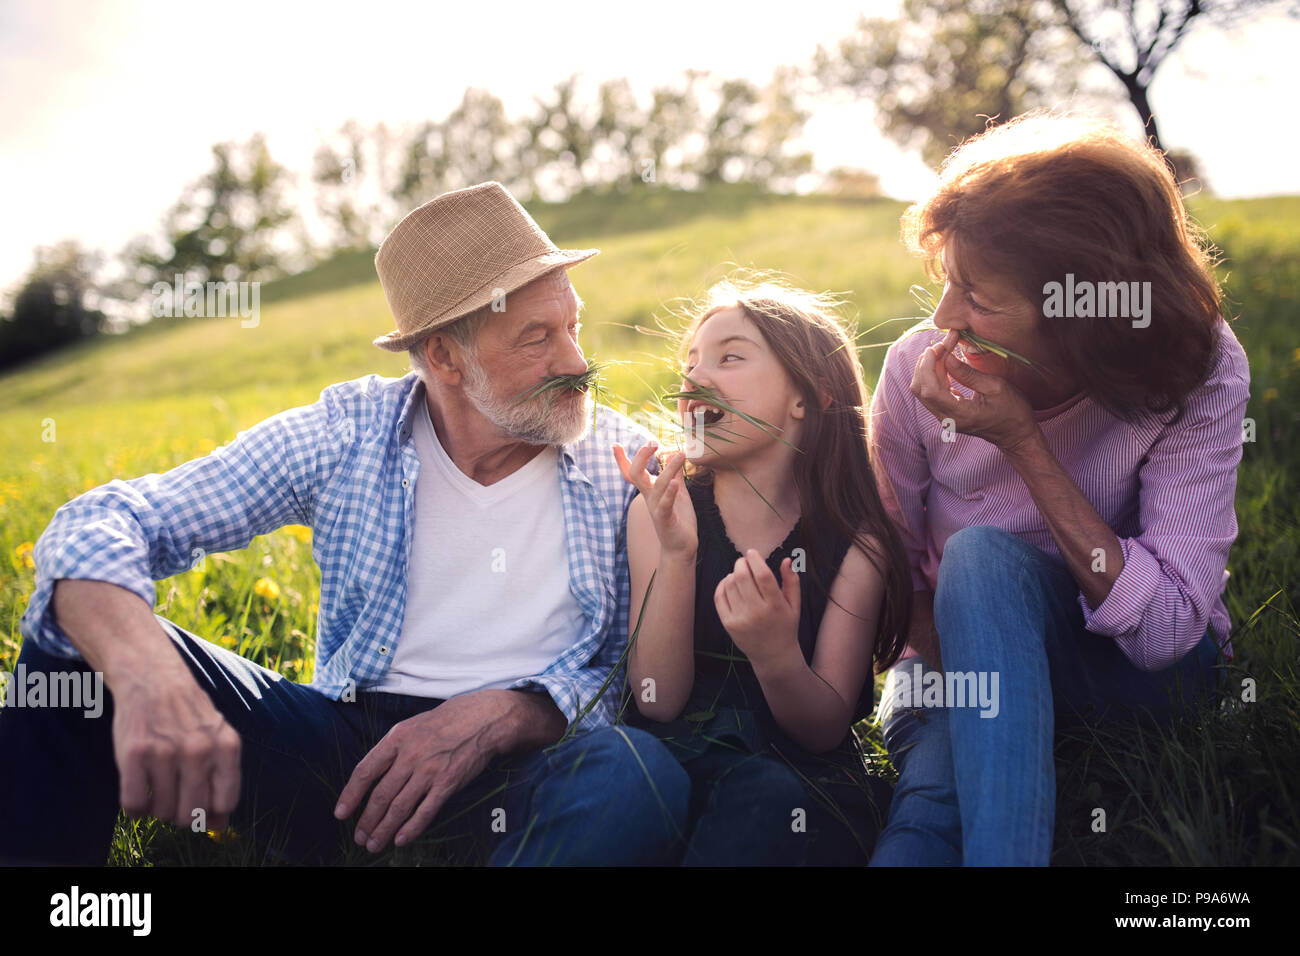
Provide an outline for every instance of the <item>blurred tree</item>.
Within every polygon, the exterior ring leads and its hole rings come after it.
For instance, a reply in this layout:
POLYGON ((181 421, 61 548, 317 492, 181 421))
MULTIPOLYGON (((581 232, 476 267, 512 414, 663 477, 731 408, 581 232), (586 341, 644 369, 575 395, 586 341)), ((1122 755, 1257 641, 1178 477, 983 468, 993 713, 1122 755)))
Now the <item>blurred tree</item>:
POLYGON ((1006 120, 1029 109, 1054 103, 1076 91, 1075 77, 1086 58, 1049 0, 904 0, 899 19, 861 18, 856 32, 831 51, 818 47, 813 70, 825 90, 843 90, 872 99, 881 131, 905 148, 918 148, 927 163, 936 167, 955 144, 986 129, 988 118, 1006 120))
POLYGON ((882 196, 879 177, 867 170, 849 167, 836 167, 825 174, 819 192, 839 198, 858 199, 873 199, 882 196))
POLYGON ((341 146, 337 148, 329 142, 322 142, 313 156, 312 181, 315 189, 317 209, 332 227, 334 234, 331 245, 332 249, 356 249, 365 247, 371 243, 370 229, 365 212, 360 206, 358 181, 365 170, 363 151, 366 134, 354 120, 349 120, 338 132, 336 139, 341 140, 341 146))
POLYGON ((8 316, 0 316, 0 368, 7 368, 98 333, 104 316, 98 307, 100 296, 95 278, 104 264, 101 254, 84 251, 76 240, 65 240, 51 247, 39 247, 35 250, 33 266, 13 296, 12 313, 8 316))
POLYGON ((441 123, 426 121, 418 126, 402 148, 398 179, 392 191, 393 198, 407 211, 444 191, 450 170, 450 162, 445 146, 444 132, 441 123))
POLYGON ((246 144, 222 143, 213 146, 214 167, 186 190, 164 217, 163 230, 169 249, 161 253, 139 241, 128 247, 135 260, 131 271, 148 286, 155 281, 172 282, 174 274, 183 274, 192 281, 225 280, 255 281, 273 278, 284 273, 279 245, 281 231, 295 216, 284 195, 293 178, 289 171, 272 158, 263 135, 258 132, 246 144))
POLYGON ((1154 147, 1163 149, 1156 121, 1148 97, 1148 91, 1158 69, 1185 37, 1194 21, 1208 22, 1222 28, 1238 22, 1247 15, 1278 6, 1278 0, 1051 0, 1072 32, 1121 83, 1154 147))
POLYGON ((648 116, 642 109, 630 84, 625 78, 602 82, 597 91, 598 111, 592 130, 592 155, 594 166, 591 178, 600 183, 611 183, 625 189, 639 179, 641 170, 636 155, 648 122, 648 116))
POLYGON ((793 67, 777 68, 769 85, 760 89, 746 79, 723 79, 717 88, 717 105, 705 126, 703 151, 695 168, 704 183, 746 181, 776 190, 791 188, 795 177, 811 170, 811 153, 788 153, 788 148, 801 135, 809 114, 799 104, 800 72, 793 67))
POLYGON ((590 107, 582 102, 578 94, 578 74, 557 83, 547 98, 535 96, 536 112, 525 124, 529 140, 530 154, 537 170, 544 169, 552 187, 560 194, 565 195, 591 184, 588 162, 596 145, 596 118, 590 116, 590 107))
POLYGON ((695 135, 703 119, 696 88, 706 74, 698 69, 684 72, 682 86, 667 85, 656 87, 651 94, 651 100, 638 139, 636 150, 637 175, 645 182, 659 182, 679 187, 689 185, 689 164, 688 153, 691 137, 695 135))

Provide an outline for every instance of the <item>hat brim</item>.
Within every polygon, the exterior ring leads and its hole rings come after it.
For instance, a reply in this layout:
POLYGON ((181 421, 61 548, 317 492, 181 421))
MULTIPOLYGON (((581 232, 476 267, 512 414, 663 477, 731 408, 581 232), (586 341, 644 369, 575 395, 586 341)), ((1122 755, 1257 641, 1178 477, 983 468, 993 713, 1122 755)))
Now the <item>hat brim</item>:
POLYGON ((560 267, 568 268, 599 254, 599 249, 559 250, 528 259, 511 267, 487 283, 474 293, 454 305, 431 317, 417 329, 406 332, 396 330, 373 340, 375 346, 393 352, 405 351, 435 331, 487 305, 500 295, 508 295, 538 278, 560 267))

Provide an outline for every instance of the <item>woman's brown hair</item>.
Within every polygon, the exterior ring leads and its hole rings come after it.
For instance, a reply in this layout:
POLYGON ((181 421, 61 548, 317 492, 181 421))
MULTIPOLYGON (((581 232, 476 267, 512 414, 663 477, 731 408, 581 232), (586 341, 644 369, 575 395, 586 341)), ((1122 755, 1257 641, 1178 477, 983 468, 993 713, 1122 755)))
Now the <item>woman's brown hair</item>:
POLYGON ((1149 327, 1134 327, 1129 317, 1048 318, 1044 309, 1044 331, 1055 351, 1055 361, 1076 377, 1081 390, 1120 419, 1131 422, 1174 409, 1181 416, 1187 395, 1207 379, 1217 353, 1220 291, 1212 270, 1212 248, 1187 214, 1179 188, 1161 153, 1099 121, 1035 112, 991 128, 958 146, 942 165, 938 186, 928 197, 907 208, 902 218, 903 239, 910 249, 926 256, 930 275, 941 278, 941 254, 950 237, 956 236, 954 267, 967 281, 984 273, 1006 278, 1032 303, 1045 303, 1050 283, 1082 283, 1149 282, 1149 327))
MULTIPOLYGON (((832 297, 795 289, 770 274, 743 273, 713 285, 683 331, 678 352, 683 360, 698 329, 711 315, 724 308, 739 308, 754 323, 803 398, 806 410, 801 429, 800 453, 795 458, 794 477, 800 503, 803 540, 814 582, 829 597, 830 581, 817 572, 831 566, 830 542, 838 540, 857 543, 883 577, 886 584, 873 653, 879 671, 896 662, 906 642, 910 621, 912 587, 908 562, 899 534, 882 505, 869 455, 866 412, 870 401, 856 347, 835 312, 838 302, 832 297), (868 538, 874 538, 880 546, 871 548, 868 538)), ((709 481, 712 475, 706 467, 689 465, 690 480, 709 481)))

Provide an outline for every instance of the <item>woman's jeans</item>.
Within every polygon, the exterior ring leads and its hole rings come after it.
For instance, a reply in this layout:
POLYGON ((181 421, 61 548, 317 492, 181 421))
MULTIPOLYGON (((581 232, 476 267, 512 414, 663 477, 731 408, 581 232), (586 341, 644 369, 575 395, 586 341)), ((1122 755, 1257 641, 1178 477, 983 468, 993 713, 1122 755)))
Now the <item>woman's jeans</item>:
MULTIPOLYGON (((500 864, 652 865, 673 863, 685 824, 691 781, 660 741, 633 727, 610 727, 578 735, 555 747, 498 759, 446 803, 420 842, 448 850, 452 859, 500 864)), ((374 859, 351 842, 360 810, 341 822, 332 815, 341 790, 359 761, 396 723, 439 706, 442 700, 360 691, 354 700, 333 700, 159 618, 196 680, 241 738, 241 796, 231 822, 237 834, 256 840, 255 860, 319 863, 374 859)), ((104 865, 119 811, 118 774, 113 752, 111 695, 104 687, 102 712, 92 717, 70 707, 4 707, 0 717, 0 863, 104 865)), ((26 675, 87 674, 85 661, 50 655, 27 640, 18 660, 26 675)), ((197 816, 195 830, 207 829, 197 816)))
POLYGON ((1056 795, 1053 745, 1056 728, 1141 712, 1163 723, 1211 689, 1219 650, 1210 632, 1173 667, 1152 673, 1134 667, 1110 638, 1085 631, 1078 586, 1064 562, 995 527, 975 526, 960 530, 946 542, 937 581, 934 612, 945 673, 934 672, 919 656, 899 661, 888 673, 879 712, 890 759, 900 774, 886 827, 877 843, 870 865, 1048 865, 1052 846, 1056 795), (951 684, 954 694, 945 707, 937 688, 951 684))

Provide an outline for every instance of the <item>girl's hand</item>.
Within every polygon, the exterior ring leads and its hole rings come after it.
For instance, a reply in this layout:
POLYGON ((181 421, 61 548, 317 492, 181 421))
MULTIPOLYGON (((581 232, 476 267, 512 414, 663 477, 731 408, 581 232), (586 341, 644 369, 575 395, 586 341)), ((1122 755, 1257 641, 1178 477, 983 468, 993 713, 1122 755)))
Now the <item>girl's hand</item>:
POLYGON ((957 358, 953 351, 959 337, 957 329, 949 329, 943 341, 926 349, 918 361, 910 388, 912 392, 940 421, 951 419, 957 432, 982 438, 1007 453, 1036 436, 1039 430, 1032 408, 1019 389, 1003 378, 977 370, 957 358), (976 394, 970 398, 962 398, 951 385, 953 380, 967 386, 976 394))
POLYGON ((781 565, 781 580, 780 584, 757 551, 751 548, 736 563, 735 570, 720 582, 714 594, 715 604, 721 621, 737 646, 756 667, 782 658, 798 648, 798 628, 800 613, 800 587, 798 574, 792 570, 791 558, 785 558, 781 565))
POLYGON ((685 488, 683 470, 686 457, 683 452, 677 452, 670 456, 656 479, 647 472, 646 466, 659 445, 652 441, 642 447, 633 459, 629 460, 623 447, 616 443, 611 447, 624 479, 639 490, 644 499, 663 553, 669 556, 694 559, 698 545, 698 533, 694 506, 685 488))

